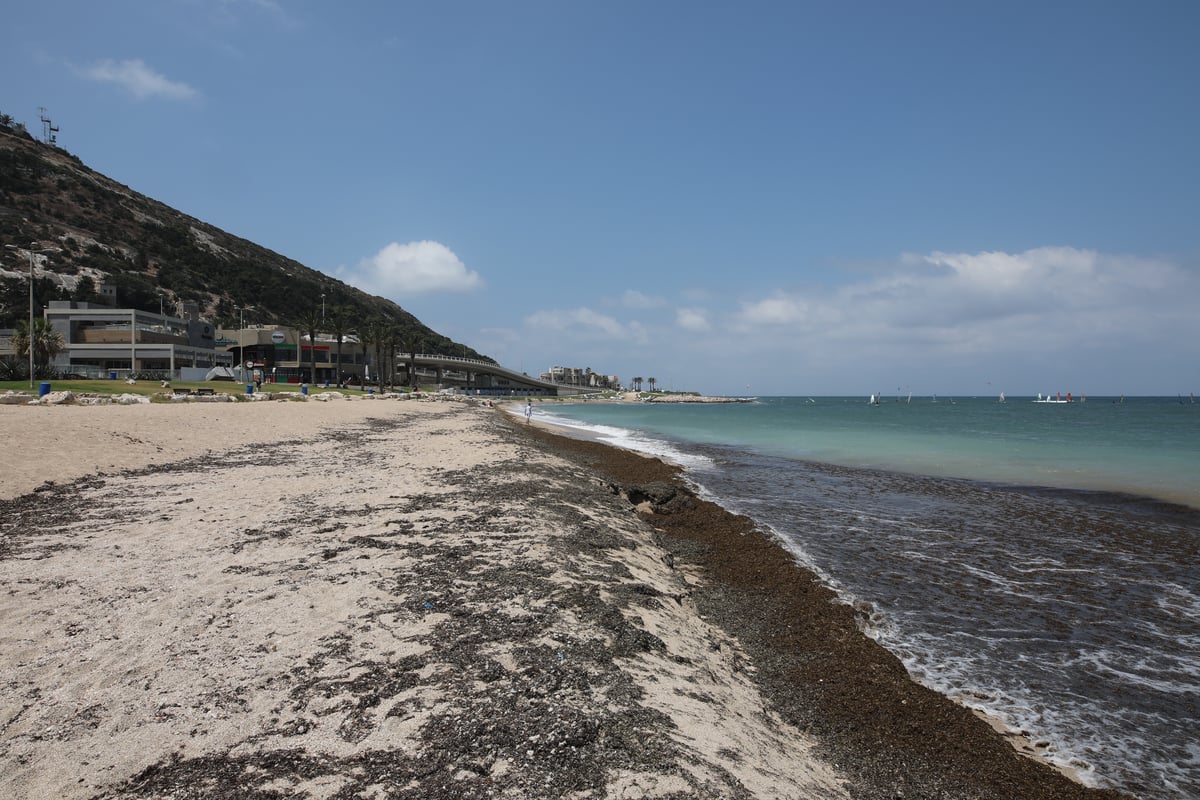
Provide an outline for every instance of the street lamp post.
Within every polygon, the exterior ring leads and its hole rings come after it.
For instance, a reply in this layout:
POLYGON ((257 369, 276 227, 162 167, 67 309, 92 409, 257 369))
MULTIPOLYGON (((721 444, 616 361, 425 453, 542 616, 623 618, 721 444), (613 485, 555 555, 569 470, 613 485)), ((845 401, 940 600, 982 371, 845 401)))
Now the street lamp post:
POLYGON ((238 349, 238 359, 239 357, 238 367, 239 381, 245 383, 244 364, 245 359, 244 354, 243 332, 244 324, 244 307, 238 306, 239 318, 238 349))
POLYGON ((240 380, 244 383, 246 380, 246 362, 243 333, 244 329, 244 313, 247 309, 252 311, 257 310, 255 306, 235 306, 238 312, 239 316, 238 347, 238 372, 240 380))
POLYGON ((27 344, 30 382, 30 390, 34 389, 35 382, 34 369, 34 251, 35 245, 31 243, 29 254, 29 318, 27 334, 28 340, 27 344))
MULTIPOLYGON (((34 368, 34 345, 33 336, 34 314, 34 256, 37 243, 30 244, 29 255, 29 305, 28 310, 29 318, 27 334, 27 343, 30 389, 35 389, 34 368)), ((6 245, 7 249, 17 251, 18 247, 14 245, 6 245)))

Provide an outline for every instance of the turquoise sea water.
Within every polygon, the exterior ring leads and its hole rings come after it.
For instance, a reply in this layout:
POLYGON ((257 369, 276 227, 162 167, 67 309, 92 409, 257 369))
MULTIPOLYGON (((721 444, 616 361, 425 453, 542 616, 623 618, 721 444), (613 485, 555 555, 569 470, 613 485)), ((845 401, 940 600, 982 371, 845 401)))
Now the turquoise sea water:
POLYGON ((690 442, 751 448, 765 453, 856 467, 873 467, 921 474, 1069 488, 1125 491, 1200 507, 1200 405, 1183 398, 1095 398, 1069 404, 1039 404, 1031 398, 1010 398, 1002 404, 993 398, 887 398, 878 406, 867 405, 866 398, 765 397, 749 404, 624 404, 596 402, 573 404, 563 415, 594 425, 612 425, 611 437, 616 444, 639 431, 690 442))
POLYGON ((899 656, 915 678, 1048 744, 1048 758, 1078 770, 1087 782, 1124 789, 1143 798, 1200 798, 1200 595, 1200 405, 1183 398, 1096 398, 1070 404, 1037 404, 1030 398, 890 398, 871 406, 865 398, 781 397, 740 404, 624 404, 599 401, 538 405, 539 419, 584 430, 613 444, 656 454, 681 463, 701 492, 773 530, 792 551, 858 609, 865 630, 899 656))

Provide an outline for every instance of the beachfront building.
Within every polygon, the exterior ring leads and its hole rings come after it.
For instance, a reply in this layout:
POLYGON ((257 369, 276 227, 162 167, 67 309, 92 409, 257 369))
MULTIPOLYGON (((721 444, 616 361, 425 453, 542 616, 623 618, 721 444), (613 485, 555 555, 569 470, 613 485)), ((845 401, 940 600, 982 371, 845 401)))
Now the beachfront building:
POLYGON ((43 311, 44 319, 62 336, 65 346, 50 366, 61 374, 93 378, 126 378, 132 373, 159 373, 177 378, 190 371, 189 379, 204 379, 201 374, 218 367, 229 367, 233 363, 230 354, 216 347, 215 330, 211 322, 200 318, 198 308, 193 304, 185 304, 180 316, 85 302, 51 301, 43 311))
POLYGON ((373 380, 378 374, 373 360, 354 335, 344 335, 340 347, 340 374, 337 337, 318 333, 315 342, 294 327, 258 325, 239 328, 217 330, 217 346, 229 353, 239 377, 267 382, 290 383, 308 383, 337 385, 343 381, 357 383, 373 380), (314 360, 316 369, 314 382, 312 371, 314 360))

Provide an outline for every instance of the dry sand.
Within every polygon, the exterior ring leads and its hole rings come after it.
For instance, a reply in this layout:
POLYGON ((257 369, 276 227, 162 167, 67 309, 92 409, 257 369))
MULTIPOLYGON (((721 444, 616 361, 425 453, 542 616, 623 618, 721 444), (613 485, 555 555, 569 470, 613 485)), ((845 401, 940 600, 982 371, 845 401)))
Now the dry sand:
POLYGON ((341 400, 335 402, 0 408, 5 451, 0 482, 0 797, 9 798, 565 798, 835 798, 851 796, 842 776, 814 752, 814 740, 772 710, 738 641, 699 613, 691 597, 700 574, 675 566, 650 527, 585 466, 536 445, 493 409, 462 401, 341 400))

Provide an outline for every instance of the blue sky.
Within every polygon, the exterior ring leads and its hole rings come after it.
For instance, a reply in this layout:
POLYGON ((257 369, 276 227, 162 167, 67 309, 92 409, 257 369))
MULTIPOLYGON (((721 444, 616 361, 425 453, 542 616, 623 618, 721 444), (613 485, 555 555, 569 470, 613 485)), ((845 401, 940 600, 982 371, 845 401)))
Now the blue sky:
POLYGON ((1200 102, 1200 4, 1192 2, 575 2, 291 2, 287 0, 41 1, 8 8, 0 64, 0 108, 38 133, 42 105, 60 128, 59 143, 94 168, 157 200, 404 306, 434 329, 530 374, 560 363, 716 394, 866 394, 899 388, 919 394, 1166 393, 1200 391, 1200 102))

